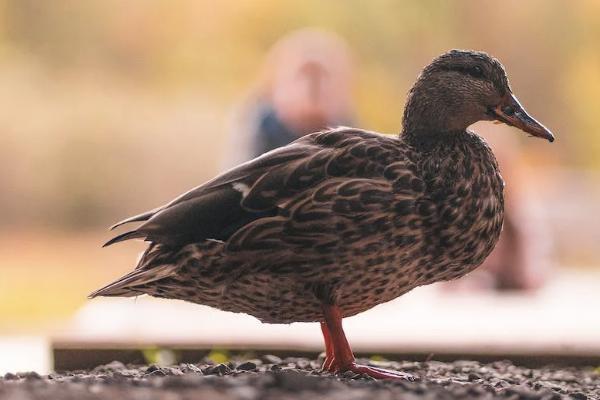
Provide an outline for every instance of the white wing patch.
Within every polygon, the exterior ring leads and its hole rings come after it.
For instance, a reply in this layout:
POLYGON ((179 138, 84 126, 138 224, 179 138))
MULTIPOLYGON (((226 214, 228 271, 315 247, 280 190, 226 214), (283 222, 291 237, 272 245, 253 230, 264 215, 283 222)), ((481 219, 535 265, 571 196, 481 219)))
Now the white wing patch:
POLYGON ((250 190, 250 188, 247 184, 239 182, 234 182, 232 185, 234 190, 235 190, 242 193, 242 194, 245 198, 248 194, 250 190))

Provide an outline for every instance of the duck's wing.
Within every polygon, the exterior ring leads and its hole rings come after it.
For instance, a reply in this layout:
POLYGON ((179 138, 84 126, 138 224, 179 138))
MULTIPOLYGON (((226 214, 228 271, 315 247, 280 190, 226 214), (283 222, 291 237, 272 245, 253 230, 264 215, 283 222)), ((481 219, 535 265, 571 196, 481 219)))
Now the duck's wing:
POLYGON ((274 257, 280 258, 284 255, 280 251, 294 252, 294 258, 301 259, 304 255, 302 250, 311 249, 311 253, 326 255, 344 243, 348 244, 369 237, 372 232, 382 232, 391 227, 391 221, 387 214, 380 211, 392 208, 395 200, 392 184, 384 180, 364 178, 329 177, 282 206, 282 212, 275 216, 257 219, 237 230, 226 243, 226 250, 234 252, 245 252, 269 250, 274 257))
POLYGON ((106 245, 133 238, 139 238, 169 245, 181 245, 206 239, 228 240, 239 229, 255 221, 290 212, 289 206, 293 200, 295 205, 302 197, 312 197, 323 182, 340 177, 366 177, 382 175, 386 160, 393 151, 392 139, 377 134, 349 128, 340 128, 305 136, 289 145, 272 151, 237 167, 186 193, 164 206, 125 220, 114 226, 137 221, 146 221, 136 229, 113 238, 106 245))

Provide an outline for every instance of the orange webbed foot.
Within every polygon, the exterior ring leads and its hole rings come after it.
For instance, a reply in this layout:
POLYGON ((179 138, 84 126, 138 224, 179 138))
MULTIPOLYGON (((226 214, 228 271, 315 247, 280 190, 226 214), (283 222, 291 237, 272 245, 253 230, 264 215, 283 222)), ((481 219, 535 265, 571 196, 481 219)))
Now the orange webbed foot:
POLYGON ((354 362, 347 365, 339 365, 335 359, 327 359, 327 357, 322 367, 322 371, 339 374, 349 371, 359 374, 363 374, 376 379, 398 379, 408 381, 417 381, 416 377, 410 374, 398 371, 385 369, 377 367, 358 364, 354 362))

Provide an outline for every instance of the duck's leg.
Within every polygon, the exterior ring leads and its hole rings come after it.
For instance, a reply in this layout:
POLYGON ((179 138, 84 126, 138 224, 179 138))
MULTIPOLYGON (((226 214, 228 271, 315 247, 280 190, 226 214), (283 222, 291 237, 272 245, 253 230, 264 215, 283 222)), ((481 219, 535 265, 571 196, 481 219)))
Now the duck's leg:
POLYGON ((325 322, 320 323, 323 335, 325 347, 325 359, 321 370, 325 371, 334 372, 332 365, 334 360, 333 345, 331 339, 331 335, 327 326, 325 322))
POLYGON ((357 364, 354 356, 343 330, 341 312, 337 306, 324 304, 322 307, 325 319, 325 327, 322 323, 322 328, 326 344, 326 355, 328 335, 333 352, 333 360, 330 362, 328 356, 322 368, 331 372, 341 373, 339 372, 351 371, 360 374, 365 374, 377 379, 397 379, 414 380, 413 376, 401 372, 383 369, 375 367, 357 364))

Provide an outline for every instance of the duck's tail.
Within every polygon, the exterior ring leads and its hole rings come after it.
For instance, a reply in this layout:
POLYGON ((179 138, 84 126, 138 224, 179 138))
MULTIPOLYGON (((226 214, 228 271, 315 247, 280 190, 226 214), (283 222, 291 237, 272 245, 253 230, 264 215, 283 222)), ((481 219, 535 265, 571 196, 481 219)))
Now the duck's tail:
POLYGON ((173 275, 179 267, 177 265, 169 264, 165 264, 150 269, 140 270, 142 269, 137 269, 125 275, 116 281, 111 283, 106 286, 91 293, 88 297, 90 299, 98 296, 119 297, 130 297, 144 294, 144 291, 139 287, 141 286, 173 275))
POLYGON ((172 276, 175 274, 179 267, 177 263, 169 262, 171 253, 158 244, 151 243, 147 250, 142 255, 135 270, 127 274, 115 281, 91 293, 88 298, 94 298, 99 296, 124 297, 131 297, 144 294, 143 285, 172 276))

